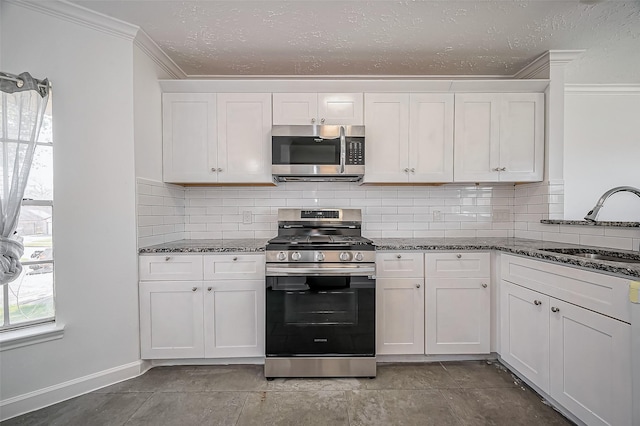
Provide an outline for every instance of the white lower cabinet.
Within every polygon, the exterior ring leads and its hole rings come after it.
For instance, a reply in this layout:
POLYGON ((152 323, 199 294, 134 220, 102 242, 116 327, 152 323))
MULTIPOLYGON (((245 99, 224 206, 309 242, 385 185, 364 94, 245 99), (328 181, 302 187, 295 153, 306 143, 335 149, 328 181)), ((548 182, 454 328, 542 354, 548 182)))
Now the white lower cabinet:
POLYGON ((176 281, 146 281, 139 284, 140 302, 141 354, 142 359, 193 358, 200 358, 204 355, 203 312, 203 301, 202 282, 176 281))
POLYGON ((377 278, 376 283, 376 330, 377 354, 383 355, 392 354, 424 354, 424 278, 377 278))
POLYGON ((265 285, 264 280, 241 280, 226 282, 205 282, 204 315, 204 333, 205 339, 204 354, 206 358, 264 356, 265 301, 264 296, 265 285))
POLYGON ((609 308, 619 306, 617 294, 620 286, 626 286, 628 281, 608 276, 511 256, 503 256, 500 296, 501 304, 501 358, 528 380, 587 425, 631 425, 632 406, 631 395, 631 324, 614 317, 626 317, 625 309, 611 311, 613 318, 577 305, 578 301, 598 282, 599 296, 591 298, 590 303, 597 304, 613 295, 609 308), (542 293, 547 290, 561 295, 574 294, 568 301, 542 293), (554 282, 542 280, 550 276, 555 276, 554 282), (518 284, 506 280, 514 279, 518 284))
POLYGON ((466 252, 456 253, 425 253, 425 353, 429 355, 436 354, 490 354, 490 318, 491 314, 490 253, 466 252))
MULTIPOLYGON (((182 281, 141 280, 139 284, 140 306, 141 358, 148 359, 214 358, 253 357, 264 356, 264 320, 265 314, 264 255, 240 254, 225 254, 218 255, 204 255, 204 273, 200 267, 199 280, 193 280, 193 270, 175 274, 182 281), (257 269, 261 266, 261 276, 259 280, 257 269)), ((164 262, 165 256, 145 256, 139 264, 146 265, 164 262)), ((188 255, 193 257, 195 264, 203 265, 203 255, 188 255)))

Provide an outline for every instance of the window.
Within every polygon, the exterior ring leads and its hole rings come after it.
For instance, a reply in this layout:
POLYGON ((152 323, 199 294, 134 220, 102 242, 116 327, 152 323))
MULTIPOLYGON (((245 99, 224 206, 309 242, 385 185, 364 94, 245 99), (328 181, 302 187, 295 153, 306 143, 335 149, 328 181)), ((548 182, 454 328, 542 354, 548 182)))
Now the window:
POLYGON ((53 321, 55 316, 54 291, 54 269, 52 228, 53 206, 53 145, 52 122, 52 96, 50 95, 34 156, 22 205, 17 232, 23 239, 24 251, 21 261, 23 268, 22 275, 7 285, 1 286, 0 321, 2 331, 53 321))

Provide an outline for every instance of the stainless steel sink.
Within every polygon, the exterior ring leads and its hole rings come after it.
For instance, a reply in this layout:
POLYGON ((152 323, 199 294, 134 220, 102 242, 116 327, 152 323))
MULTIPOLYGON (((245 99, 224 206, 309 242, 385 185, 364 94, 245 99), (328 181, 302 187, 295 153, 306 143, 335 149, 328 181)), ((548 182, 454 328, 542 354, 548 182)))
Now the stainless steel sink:
POLYGON ((636 257, 633 255, 620 255, 614 252, 599 252, 582 249, 564 249, 561 248, 557 249, 542 249, 542 251, 557 253, 586 258, 589 259, 625 263, 640 263, 640 256, 636 257))

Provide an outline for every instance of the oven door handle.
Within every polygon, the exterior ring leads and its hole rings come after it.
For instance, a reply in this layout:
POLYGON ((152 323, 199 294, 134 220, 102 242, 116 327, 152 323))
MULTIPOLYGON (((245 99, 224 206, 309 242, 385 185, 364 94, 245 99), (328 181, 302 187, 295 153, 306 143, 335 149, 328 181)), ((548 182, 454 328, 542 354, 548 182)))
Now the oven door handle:
POLYGON ((348 267, 305 267, 289 266, 285 267, 279 266, 272 266, 266 265, 266 276, 375 276, 375 266, 357 267, 350 266, 348 267))

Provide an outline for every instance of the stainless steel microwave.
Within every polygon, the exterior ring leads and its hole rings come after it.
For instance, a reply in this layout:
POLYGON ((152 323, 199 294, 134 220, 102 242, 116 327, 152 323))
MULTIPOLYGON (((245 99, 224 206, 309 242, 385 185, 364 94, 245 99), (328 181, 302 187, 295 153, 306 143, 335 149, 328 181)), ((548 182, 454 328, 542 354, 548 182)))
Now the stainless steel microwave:
POLYGON ((365 137, 364 126, 334 125, 300 125, 296 126, 272 126, 272 174, 277 181, 360 181, 364 175, 365 161, 365 137))

